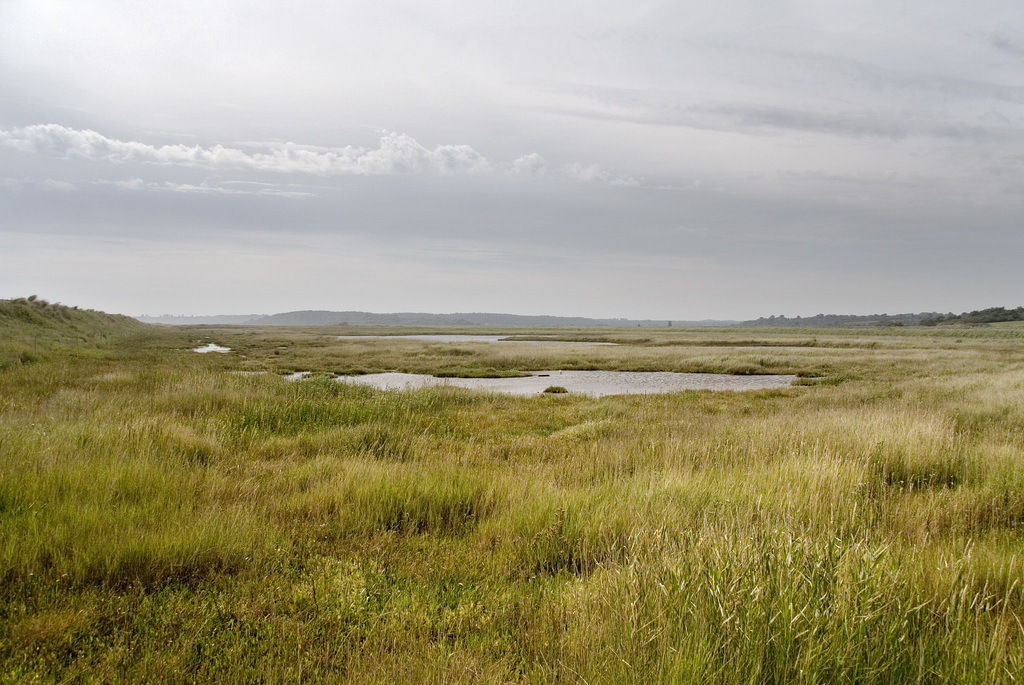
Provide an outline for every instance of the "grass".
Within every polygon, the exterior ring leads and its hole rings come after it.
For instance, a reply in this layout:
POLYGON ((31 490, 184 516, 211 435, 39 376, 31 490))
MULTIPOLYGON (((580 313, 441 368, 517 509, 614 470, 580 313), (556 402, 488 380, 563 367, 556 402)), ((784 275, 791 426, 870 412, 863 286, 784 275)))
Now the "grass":
POLYGON ((615 339, 621 346, 584 348, 334 340, 332 330, 139 327, 95 314, 86 335, 44 323, 7 324, 20 345, 34 336, 36 360, 4 366, 0 381, 0 681, 136 682, 716 682, 1015 682, 1024 672, 1024 418, 1024 330, 1009 327, 863 330, 560 330, 559 338, 615 339), (784 390, 590 398, 559 393, 526 398, 442 388, 387 393, 331 380, 332 372, 386 370, 519 372, 547 368, 723 370, 743 368, 801 374, 801 384, 784 390), (226 355, 196 355, 188 349, 211 340, 237 351, 226 355), (279 377, 296 369, 317 372, 297 383, 279 377))
POLYGON ((0 301, 0 371, 14 367, 68 355, 77 356, 88 350, 94 353, 98 352, 97 343, 118 338, 129 331, 139 333, 147 327, 127 317, 54 304, 32 297, 0 301))

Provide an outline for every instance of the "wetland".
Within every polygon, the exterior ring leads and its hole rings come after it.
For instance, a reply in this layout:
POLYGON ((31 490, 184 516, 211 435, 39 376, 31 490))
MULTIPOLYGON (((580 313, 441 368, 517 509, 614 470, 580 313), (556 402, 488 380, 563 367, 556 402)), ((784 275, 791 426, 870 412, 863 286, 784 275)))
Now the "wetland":
POLYGON ((1013 682, 1024 675, 1024 328, 1011 326, 866 329, 472 329, 153 327, 115 317, 22 300, 0 302, 0 654, 2 680, 76 682, 649 682, 1013 682), (571 391, 524 396, 452 387, 458 378, 519 382, 540 371, 724 374, 739 381, 786 376, 784 386, 736 392, 696 389, 654 394, 587 395, 552 375, 533 379, 571 391), (447 385, 384 390, 335 379, 380 373, 424 374, 451 379, 447 385), (391 338, 407 335, 481 334, 549 339, 529 345, 391 338), (231 351, 210 355, 191 351, 212 342, 231 351))

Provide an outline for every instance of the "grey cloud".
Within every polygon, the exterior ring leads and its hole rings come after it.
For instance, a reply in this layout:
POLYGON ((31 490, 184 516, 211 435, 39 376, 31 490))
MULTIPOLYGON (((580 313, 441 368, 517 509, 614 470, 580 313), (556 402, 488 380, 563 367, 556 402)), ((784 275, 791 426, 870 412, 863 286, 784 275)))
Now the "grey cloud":
MULTIPOLYGON (((654 103, 647 107, 639 103, 631 113, 615 113, 582 108, 569 108, 557 110, 560 114, 612 121, 682 127, 718 131, 750 131, 756 129, 775 129, 814 132, 855 138, 876 137, 895 139, 906 138, 915 131, 895 118, 891 120, 881 116, 846 113, 817 112, 803 109, 734 104, 700 105, 673 105, 654 103)), ((932 133, 952 133, 954 129, 932 129, 932 133)))
POLYGON ((927 95, 934 94, 969 99, 989 99, 1019 104, 1024 102, 1024 87, 1004 84, 989 80, 973 79, 938 71, 917 70, 879 65, 862 59, 811 52, 785 51, 764 51, 763 56, 777 58, 787 63, 790 69, 807 73, 811 80, 820 83, 826 92, 835 86, 845 83, 866 85, 877 91, 894 91, 904 95, 927 95))
POLYGON ((998 33, 991 36, 990 43, 996 50, 1010 55, 1016 57, 1024 56, 1024 45, 1003 34, 998 33))
POLYGON ((1021 138, 1022 130, 1007 124, 993 125, 987 123, 937 120, 918 114, 912 117, 892 107, 830 109, 826 106, 788 107, 753 104, 745 102, 719 103, 689 103, 671 102, 671 94, 636 93, 623 89, 608 100, 614 103, 614 109, 582 106, 552 110, 560 114, 602 120, 693 128, 714 131, 732 131, 785 130, 824 134, 849 138, 877 138, 895 140, 918 136, 942 139, 980 141, 1001 141, 1021 138), (630 95, 637 97, 630 106, 626 104, 630 95))
POLYGON ((527 176, 541 176, 545 174, 547 167, 547 163, 545 159, 537 153, 532 153, 518 158, 512 164, 512 168, 514 173, 527 176))
MULTIPOLYGON (((630 187, 638 187, 642 184, 636 179, 630 176, 612 174, 597 163, 586 165, 576 162, 559 165, 555 173, 560 177, 583 183, 599 183, 613 186, 630 187)), ((511 166, 512 172, 517 175, 538 178, 550 178, 551 173, 547 161, 540 154, 533 153, 516 159, 511 166)))
POLYGON ((45 189, 60 192, 68 192, 73 191, 77 188, 74 184, 64 181, 52 179, 46 179, 41 184, 45 189))
POLYGON ((118 181, 104 181, 94 182, 100 185, 111 185, 121 190, 134 191, 147 191, 231 195, 259 195, 301 199, 311 197, 315 194, 308 191, 294 189, 291 185, 284 187, 272 184, 264 184, 233 182, 218 184, 204 181, 198 184, 166 182, 150 182, 136 177, 128 180, 118 181))
POLYGON ((597 164, 584 165, 577 162, 563 165, 558 170, 568 178, 578 181, 604 183, 615 186, 628 187, 638 187, 641 183, 633 177, 613 175, 597 164))
POLYGON ((737 105, 724 105, 715 107, 695 108, 694 112, 711 115, 715 119, 723 118, 741 127, 770 128, 786 129, 855 137, 879 137, 896 139, 906 137, 910 132, 907 126, 887 117, 854 113, 832 113, 775 107, 745 107, 737 105))
POLYGON ((76 190, 76 185, 66 181, 48 178, 40 180, 27 178, 0 178, 0 189, 8 192, 17 193, 34 190, 40 190, 46 192, 53 192, 66 193, 76 190))
POLYGON ((713 121, 729 122, 739 128, 790 130, 855 138, 881 138, 895 140, 916 136, 955 140, 982 141, 1021 139, 1021 131, 1008 126, 991 126, 960 123, 943 123, 900 116, 898 112, 883 112, 861 111, 833 112, 779 107, 732 105, 690 109, 695 121, 702 121, 701 114, 706 115, 713 121))
POLYGON ((255 300, 289 288, 297 294, 291 308, 309 308, 318 288, 325 308, 414 307, 458 310, 469 292, 484 308, 511 302, 532 313, 577 306, 661 309, 701 305, 713 316, 836 309, 830 298, 891 312, 901 283, 930 307, 975 309, 994 293, 1019 291, 1024 127, 1024 38, 1020 1, 887 4, 881 0, 848 3, 666 2, 559 4, 432 3, 401 0, 383 7, 340 2, 330 7, 177 2, 126 12, 124 3, 97 0, 48 11, 52 3, 16 2, 22 19, 0 23, 0 229, 5 238, 0 282, 18 268, 29 277, 66 245, 126 246, 102 263, 69 249, 54 278, 70 273, 132 295, 255 312, 273 305, 255 300), (223 248, 202 275, 186 260, 172 264, 167 245, 200 256, 212 242, 223 248), (225 284, 215 300, 193 294, 211 291, 206 279, 225 284), (247 254, 254 258, 232 272, 229 263, 247 254), (574 305, 564 298, 574 287, 581 295, 574 305))
MULTIPOLYGON (((536 87, 547 97, 546 111, 591 119, 718 130, 772 129, 804 131, 854 138, 872 137, 898 139, 914 136, 963 140, 1003 140, 1018 135, 1024 89, 1015 78, 1001 82, 999 76, 972 78, 942 66, 898 64, 881 55, 878 62, 839 54, 689 41, 676 55, 668 45, 648 48, 645 57, 653 63, 665 64, 664 73, 651 71, 642 88, 609 80, 588 83, 554 82, 536 87), (695 70, 691 62, 678 56, 702 53, 707 65, 695 70)), ((1020 45, 1001 34, 991 40, 1004 53, 1020 49, 1020 45)))

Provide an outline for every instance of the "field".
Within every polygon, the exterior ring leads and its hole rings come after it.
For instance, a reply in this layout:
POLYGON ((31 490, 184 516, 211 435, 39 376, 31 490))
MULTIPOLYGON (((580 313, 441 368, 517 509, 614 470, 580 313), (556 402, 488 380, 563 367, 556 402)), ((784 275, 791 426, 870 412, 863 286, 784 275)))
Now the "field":
POLYGON ((1024 326, 832 329, 597 329, 470 331, 619 342, 606 348, 341 340, 336 336, 429 331, 357 328, 157 327, 25 300, 0 307, 0 682, 401 682, 1000 683, 1024 678, 1024 326), (335 382, 330 375, 388 370, 502 377, 542 368, 799 374, 798 384, 783 390, 590 398, 567 394, 523 398, 445 388, 390 393, 335 382), (189 349, 211 341, 233 348, 230 354, 196 354, 189 349), (298 383, 282 376, 299 370, 315 372, 298 383))

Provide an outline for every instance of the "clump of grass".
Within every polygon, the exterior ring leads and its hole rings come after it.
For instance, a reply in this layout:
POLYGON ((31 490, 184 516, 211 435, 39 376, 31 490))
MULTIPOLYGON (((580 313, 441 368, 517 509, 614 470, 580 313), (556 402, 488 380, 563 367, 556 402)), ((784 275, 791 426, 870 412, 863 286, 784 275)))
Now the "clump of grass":
POLYGON ((966 444, 950 428, 948 424, 927 424, 920 422, 916 424, 891 426, 886 439, 882 439, 871 449, 868 462, 874 478, 881 486, 909 490, 943 488, 957 488, 966 477, 966 444), (905 432, 894 440, 897 431, 905 432))
POLYGON ((562 394, 569 393, 567 389, 561 386, 550 386, 542 392, 549 394, 562 394))
POLYGON ((752 364, 737 364, 728 368, 727 373, 734 375, 756 375, 754 374, 764 373, 763 369, 760 366, 752 364))

